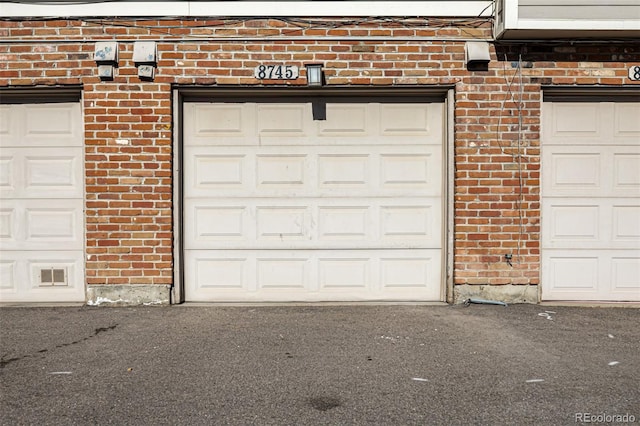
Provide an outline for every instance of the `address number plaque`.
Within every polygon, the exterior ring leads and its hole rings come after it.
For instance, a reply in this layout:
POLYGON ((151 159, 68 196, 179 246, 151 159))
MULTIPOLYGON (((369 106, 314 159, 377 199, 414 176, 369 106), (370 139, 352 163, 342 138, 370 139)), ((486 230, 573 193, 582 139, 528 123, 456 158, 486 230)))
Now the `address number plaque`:
POLYGON ((297 79, 299 75, 299 70, 297 66, 280 64, 270 64, 268 65, 262 64, 255 67, 254 74, 255 78, 261 80, 290 80, 297 79))

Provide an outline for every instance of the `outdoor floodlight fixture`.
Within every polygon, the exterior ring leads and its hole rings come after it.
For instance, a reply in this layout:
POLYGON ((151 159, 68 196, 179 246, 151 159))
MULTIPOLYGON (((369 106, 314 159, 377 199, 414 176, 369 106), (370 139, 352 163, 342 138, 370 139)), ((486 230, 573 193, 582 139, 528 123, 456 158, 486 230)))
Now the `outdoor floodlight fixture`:
POLYGON ((307 84, 308 87, 322 87, 324 83, 322 64, 306 64, 307 84))

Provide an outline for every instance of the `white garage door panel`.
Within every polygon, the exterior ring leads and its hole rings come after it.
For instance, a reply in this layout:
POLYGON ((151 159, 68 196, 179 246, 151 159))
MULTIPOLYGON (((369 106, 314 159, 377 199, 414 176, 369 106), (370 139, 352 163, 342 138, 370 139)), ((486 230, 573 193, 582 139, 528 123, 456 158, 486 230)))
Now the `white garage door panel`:
POLYGON ((542 189, 542 295, 544 300, 640 301, 640 192, 640 103, 603 103, 547 103, 543 104, 542 189))
POLYGON ((3 199, 16 198, 79 198, 83 197, 82 177, 77 175, 83 168, 78 163, 82 157, 82 148, 2 148, 2 155, 0 159, 0 195, 3 199))
POLYGON ((54 252, 50 251, 17 251, 7 252, 3 250, 0 262, 0 302, 54 302, 83 301, 85 297, 84 280, 84 260, 81 251, 75 251, 59 250, 54 252), (61 271, 63 282, 43 282, 42 270, 53 270, 61 271))
POLYGON ((186 268, 190 273, 185 285, 192 301, 295 301, 436 300, 440 300, 440 250, 300 250, 292 251, 270 250, 236 251, 221 250, 188 250, 186 254, 186 268))
POLYGON ((185 190, 193 197, 207 197, 213 190, 218 196, 245 197, 299 196, 350 196, 355 190, 360 194, 374 196, 389 196, 418 193, 423 196, 442 196, 441 180, 442 148, 438 146, 410 146, 392 147, 355 147, 351 146, 337 147, 287 147, 285 154, 281 147, 219 147, 214 150, 209 147, 185 147, 185 158, 188 163, 185 168, 185 190))
POLYGON ((439 199, 421 198, 406 200, 371 198, 360 198, 356 200, 322 198, 318 199, 297 198, 293 199, 250 199, 227 200, 186 200, 185 209, 189 216, 185 217, 186 249, 203 249, 210 247, 243 249, 254 248, 325 248, 439 248, 441 244, 441 209, 437 207, 439 199))
POLYGON ((542 255, 543 267, 542 279, 546 284, 545 289, 548 294, 552 294, 555 300, 587 300, 618 301, 637 301, 640 293, 640 258, 638 250, 603 250, 593 251, 565 250, 547 251, 542 255))
POLYGON ((83 220, 82 213, 83 200, 35 199, 28 200, 3 200, 0 210, 0 240, 3 250, 82 250, 84 243, 82 229, 83 220))
POLYGON ((545 145, 542 158, 546 173, 543 182, 543 192, 553 197, 622 197, 635 198, 640 191, 640 147, 636 142, 635 146, 601 146, 545 145))
POLYGON ((640 249, 640 201, 629 198, 611 199, 613 198, 591 199, 576 198, 566 199, 549 199, 544 203, 542 211, 543 223, 543 239, 546 248, 607 249, 640 249))
POLYGON ((363 145, 382 145, 389 144, 390 136, 405 143, 442 145, 442 104, 381 104, 377 103, 363 104, 327 104, 327 120, 313 120, 311 104, 261 104, 247 103, 231 104, 227 103, 211 104, 185 103, 184 107, 185 127, 189 129, 184 136, 185 146, 214 146, 243 145, 264 146, 303 145, 307 146, 356 144, 363 145))
POLYGON ((638 118, 640 115, 640 103, 616 103, 613 107, 615 137, 618 141, 622 138, 629 138, 637 143, 637 138, 640 133, 640 121, 638 118))
POLYGON ((377 103, 327 104, 327 120, 313 121, 310 104, 206 104, 186 103, 185 107, 184 170, 185 289, 187 301, 316 301, 383 300, 441 300, 442 196, 442 104, 381 104, 377 103))
POLYGON ((557 103, 545 102, 543 106, 545 143, 567 145, 595 145, 602 147, 616 145, 637 145, 637 138, 640 131, 640 125, 638 121, 640 114, 640 103, 613 103, 609 102, 593 103, 557 103))
POLYGON ((61 302, 84 301, 84 218, 82 127, 79 103, 0 105, 0 196, 2 200, 0 207, 0 302, 61 302))
POLYGON ((82 147, 82 120, 79 103, 62 103, 48 104, 7 105, 0 106, 0 132, 0 146, 5 147, 51 147, 70 146, 82 147))

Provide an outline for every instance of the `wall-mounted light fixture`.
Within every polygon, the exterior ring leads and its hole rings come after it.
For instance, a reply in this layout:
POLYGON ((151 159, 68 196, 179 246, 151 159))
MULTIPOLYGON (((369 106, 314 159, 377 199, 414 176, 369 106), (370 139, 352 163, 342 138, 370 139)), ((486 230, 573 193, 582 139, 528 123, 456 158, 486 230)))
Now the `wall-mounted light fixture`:
POLYGON ((117 42, 96 42, 94 50, 94 59, 98 67, 98 75, 101 80, 113 80, 118 61, 118 46, 117 42))
POLYGON ((322 64, 306 64, 307 86, 310 87, 322 87, 324 84, 324 77, 323 73, 322 64))
POLYGON ((155 67, 157 63, 157 52, 156 43, 152 41, 140 41, 134 43, 133 60, 138 70, 138 77, 143 80, 153 80, 155 75, 155 67))

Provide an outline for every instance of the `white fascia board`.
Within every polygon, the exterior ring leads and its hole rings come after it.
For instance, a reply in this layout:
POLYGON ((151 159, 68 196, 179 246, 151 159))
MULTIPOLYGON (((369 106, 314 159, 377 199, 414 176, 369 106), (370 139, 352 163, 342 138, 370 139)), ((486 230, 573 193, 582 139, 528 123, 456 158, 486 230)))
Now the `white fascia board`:
POLYGON ((558 20, 522 19, 517 22, 517 26, 511 28, 507 27, 505 29, 540 30, 627 30, 635 30, 640 31, 640 20, 628 19, 630 20, 558 20))
POLYGON ((272 16, 285 17, 342 17, 390 16, 459 17, 492 16, 492 1, 477 0, 459 1, 441 1, 427 0, 425 1, 201 1, 140 1, 87 3, 53 5, 53 4, 23 4, 0 2, 0 16, 12 18, 27 17, 162 17, 168 16, 191 17, 268 17, 272 16))
POLYGON ((80 4, 20 4, 0 2, 0 16, 14 18, 23 17, 27 18, 44 17, 108 17, 121 16, 125 17, 152 16, 189 16, 190 2, 173 1, 169 2, 146 2, 134 1, 123 3, 105 1, 100 3, 80 4))

